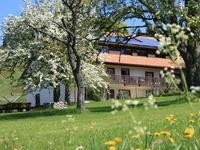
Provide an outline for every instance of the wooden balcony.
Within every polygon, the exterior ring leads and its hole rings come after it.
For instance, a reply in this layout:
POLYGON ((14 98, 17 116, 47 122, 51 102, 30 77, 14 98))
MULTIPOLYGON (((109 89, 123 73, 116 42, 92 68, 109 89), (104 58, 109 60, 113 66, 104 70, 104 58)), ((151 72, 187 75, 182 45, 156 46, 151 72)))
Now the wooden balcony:
POLYGON ((110 75, 111 83, 112 84, 119 84, 128 85, 143 86, 153 86, 155 87, 166 86, 165 79, 156 77, 142 77, 136 76, 120 75, 110 75))

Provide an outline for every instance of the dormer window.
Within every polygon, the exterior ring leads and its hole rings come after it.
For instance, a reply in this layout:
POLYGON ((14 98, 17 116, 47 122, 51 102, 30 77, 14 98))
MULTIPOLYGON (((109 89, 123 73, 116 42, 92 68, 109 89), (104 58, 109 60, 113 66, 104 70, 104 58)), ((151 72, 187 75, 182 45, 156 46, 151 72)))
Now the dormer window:
POLYGON ((95 48, 99 51, 98 52, 104 53, 108 53, 108 46, 105 46, 99 45, 95 48))
POLYGON ((122 48, 120 52, 122 53, 120 54, 125 54, 125 50, 123 49, 122 48))
POLYGON ((108 53, 108 47, 106 46, 102 46, 101 51, 103 53, 108 53))
POLYGON ((146 51, 144 50, 137 50, 137 55, 140 56, 146 56, 147 57, 148 56, 146 51))
POLYGON ((132 55, 131 49, 121 49, 120 52, 121 54, 132 55))
POLYGON ((126 49, 126 54, 128 55, 132 55, 132 53, 131 49, 126 49))

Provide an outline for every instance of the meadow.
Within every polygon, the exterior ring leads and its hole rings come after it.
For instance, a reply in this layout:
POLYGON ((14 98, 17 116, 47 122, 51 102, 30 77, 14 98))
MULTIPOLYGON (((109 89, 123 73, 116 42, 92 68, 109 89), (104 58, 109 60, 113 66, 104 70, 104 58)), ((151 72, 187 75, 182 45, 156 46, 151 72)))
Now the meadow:
MULTIPOLYGON (((138 99, 140 103, 137 107, 132 106, 126 111, 122 111, 120 107, 115 114, 112 114, 113 110, 111 107, 114 104, 110 101, 92 102, 86 104, 86 108, 84 111, 76 110, 74 105, 70 106, 64 110, 57 110, 49 108, 44 109, 32 110, 28 112, 22 112, 6 113, 0 114, 0 149, 3 150, 82 150, 80 149, 89 150, 135 150, 180 149, 200 149, 199 137, 200 127, 198 113, 200 108, 200 104, 197 102, 188 103, 183 97, 177 96, 170 96, 166 97, 156 97, 158 108, 154 108, 144 109, 143 104, 148 98, 138 99)), ((121 103, 126 101, 120 100, 121 103)))
POLYGON ((21 73, 18 69, 16 72, 13 77, 15 78, 11 78, 10 75, 11 74, 7 71, 3 70, 2 72, 1 70, 0 77, 0 104, 7 103, 7 101, 6 99, 10 100, 11 102, 17 98, 18 97, 20 97, 16 100, 19 102, 24 102, 26 99, 25 93, 23 87, 21 86, 19 86, 18 80, 20 76, 21 73))

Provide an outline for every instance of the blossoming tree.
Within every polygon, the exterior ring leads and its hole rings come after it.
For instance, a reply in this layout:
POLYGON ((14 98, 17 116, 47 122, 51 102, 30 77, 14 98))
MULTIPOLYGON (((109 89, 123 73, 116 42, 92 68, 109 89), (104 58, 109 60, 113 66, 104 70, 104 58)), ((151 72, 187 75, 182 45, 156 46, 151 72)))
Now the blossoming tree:
POLYGON ((30 90, 51 85, 55 87, 61 82, 67 83, 69 84, 75 81, 78 91, 77 98, 77 108, 83 109, 84 105, 85 85, 89 86, 95 89, 99 87, 106 87, 108 83, 103 80, 106 76, 102 62, 98 62, 98 67, 95 59, 97 52, 95 49, 95 44, 94 39, 99 39, 98 34, 103 35, 97 27, 96 19, 98 19, 98 16, 96 12, 95 6, 97 7, 97 1, 77 0, 43 0, 43 1, 31 3, 30 1, 26 1, 26 9, 23 9, 21 16, 9 16, 3 25, 4 33, 4 42, 7 48, 1 58, 1 67, 7 67, 12 74, 18 66, 22 71, 22 77, 26 84, 26 89, 30 90))

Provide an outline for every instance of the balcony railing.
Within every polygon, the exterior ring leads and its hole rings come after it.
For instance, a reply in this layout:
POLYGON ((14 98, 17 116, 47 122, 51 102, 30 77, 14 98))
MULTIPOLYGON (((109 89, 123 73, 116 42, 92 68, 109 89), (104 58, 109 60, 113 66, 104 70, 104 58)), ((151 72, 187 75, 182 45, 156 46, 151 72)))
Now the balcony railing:
POLYGON ((165 79, 156 77, 142 77, 136 76, 120 75, 110 75, 111 83, 112 84, 116 84, 131 85, 146 86, 166 86, 165 79))

